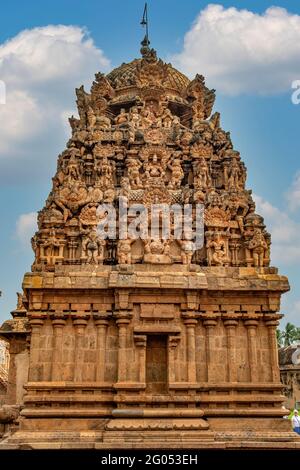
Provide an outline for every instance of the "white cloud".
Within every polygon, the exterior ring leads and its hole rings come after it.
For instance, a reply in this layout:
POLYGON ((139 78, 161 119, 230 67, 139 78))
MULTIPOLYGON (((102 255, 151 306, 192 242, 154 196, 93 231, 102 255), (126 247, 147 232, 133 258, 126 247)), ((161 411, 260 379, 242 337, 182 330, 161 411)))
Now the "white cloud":
POLYGON ((93 79, 95 72, 100 70, 107 71, 109 67, 109 61, 100 49, 96 47, 86 31, 82 28, 76 26, 52 25, 23 31, 0 46, 0 78, 6 85, 6 105, 0 105, 0 177, 3 182, 15 182, 30 176, 32 172, 38 175, 49 170, 49 161, 55 167, 57 155, 61 150, 70 133, 66 126, 62 124, 61 118, 67 114, 74 113, 76 109, 74 89, 82 84, 88 87, 93 79))
POLYGON ((209 85, 226 94, 237 94, 245 92, 249 92, 269 94, 290 90, 292 81, 300 78, 300 16, 289 13, 285 8, 271 7, 261 14, 255 13, 245 9, 228 8, 215 4, 211 4, 202 10, 185 36, 183 49, 181 53, 173 57, 174 64, 191 76, 200 73, 206 76, 209 85))
POLYGON ((290 189, 287 193, 287 198, 290 210, 294 211, 300 208, 300 173, 299 171, 296 175, 292 185, 290 189))
POLYGON ((30 240, 32 236, 33 236, 37 229, 37 212, 32 212, 30 213, 23 214, 18 217, 16 224, 16 231, 15 233, 16 237, 21 244, 23 246, 27 248, 30 246, 30 240))
POLYGON ((257 195, 253 195, 256 203, 257 212, 264 217, 267 229, 272 235, 271 258, 273 266, 284 264, 287 265, 294 265, 300 262, 300 246, 299 242, 300 224, 292 219, 289 215, 257 195))

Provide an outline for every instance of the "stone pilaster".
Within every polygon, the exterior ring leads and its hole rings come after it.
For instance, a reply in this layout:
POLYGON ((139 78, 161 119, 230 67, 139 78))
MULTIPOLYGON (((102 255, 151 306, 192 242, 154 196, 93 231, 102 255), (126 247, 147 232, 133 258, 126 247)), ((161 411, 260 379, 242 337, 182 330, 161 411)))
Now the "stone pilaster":
POLYGON ((135 344, 137 348, 138 352, 138 378, 139 382, 142 386, 146 384, 146 354, 147 336, 145 335, 135 335, 134 338, 135 344))
POLYGON ((51 377, 52 381, 62 381, 62 357, 63 335, 63 330, 66 324, 65 318, 61 316, 55 316, 52 318, 53 338, 52 363, 51 372, 51 377))
POLYGON ((131 314, 127 311, 120 311, 115 315, 116 319, 116 323, 118 327, 119 331, 118 350, 118 383, 122 383, 127 381, 127 331, 131 318, 131 314))
POLYGON ((169 358, 168 363, 169 373, 168 380, 169 384, 172 383, 176 382, 176 378, 175 359, 175 351, 177 347, 180 340, 180 336, 178 335, 169 335, 168 340, 168 356, 169 358))
POLYGON ((207 382, 214 382, 216 379, 215 375, 214 358, 214 347, 213 343, 214 335, 214 329, 216 326, 219 315, 214 313, 207 313, 202 315, 203 323, 206 329, 206 351, 207 373, 207 382))
POLYGON ((29 375, 28 377, 30 382, 33 382, 42 380, 42 377, 40 377, 40 366, 39 361, 40 343, 40 339, 41 329, 44 323, 43 315, 32 314, 34 315, 29 315, 30 319, 31 332, 30 349, 30 354, 29 375))
POLYGON ((280 372, 278 362, 278 350, 277 345, 276 330, 279 323, 279 320, 282 316, 274 314, 270 315, 266 314, 264 318, 265 320, 265 325, 267 326, 268 330, 269 349, 270 353, 270 361, 271 373, 272 381, 276 383, 280 383, 280 372))
POLYGON ((236 351, 236 328, 238 324, 238 320, 235 318, 224 314, 223 318, 223 323, 226 331, 227 345, 227 351, 228 373, 228 382, 237 382, 237 374, 236 351))
POLYGON ((95 378, 96 382, 104 383, 105 379, 105 375, 106 353, 106 339, 107 333, 108 321, 105 317, 105 315, 95 315, 95 324, 97 331, 97 348, 96 359, 95 378))
POLYGON ((250 375, 250 382, 258 382, 258 377, 257 354, 257 341, 256 332, 258 324, 258 317, 246 319, 244 323, 247 330, 248 346, 248 356, 250 375))
POLYGON ((74 363, 74 371, 73 378, 74 382, 83 382, 83 373, 84 353, 83 349, 84 345, 84 339, 85 331, 87 323, 87 318, 74 317, 73 322, 75 333, 75 340, 74 363))
POLYGON ((187 347, 187 379, 189 383, 196 383, 197 378, 196 375, 196 351, 195 332, 195 328, 197 324, 197 320, 194 312, 183 312, 182 315, 186 327, 187 347))

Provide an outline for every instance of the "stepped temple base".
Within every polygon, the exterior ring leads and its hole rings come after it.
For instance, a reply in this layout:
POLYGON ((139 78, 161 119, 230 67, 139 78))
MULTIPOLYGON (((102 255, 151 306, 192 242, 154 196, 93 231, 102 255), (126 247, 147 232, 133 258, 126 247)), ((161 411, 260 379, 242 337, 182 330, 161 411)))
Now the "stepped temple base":
POLYGON ((209 418, 205 420, 193 418, 161 419, 113 419, 109 420, 93 419, 74 419, 65 420, 59 419, 38 419, 29 424, 31 429, 35 427, 36 431, 22 429, 1 441, 0 450, 11 449, 94 449, 98 450, 137 449, 257 449, 300 449, 300 438, 290 430, 290 422, 281 418, 274 419, 252 418, 209 418))

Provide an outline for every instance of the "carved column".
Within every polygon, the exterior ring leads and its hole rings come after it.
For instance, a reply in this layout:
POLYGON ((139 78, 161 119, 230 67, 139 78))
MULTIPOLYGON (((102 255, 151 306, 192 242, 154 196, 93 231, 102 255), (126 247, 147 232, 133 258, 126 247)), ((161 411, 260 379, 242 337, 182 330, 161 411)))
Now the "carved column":
POLYGON ((250 382, 258 382, 258 378, 257 355, 257 342, 256 331, 258 324, 258 320, 252 318, 245 320, 245 325, 247 329, 248 345, 248 355, 250 374, 250 382))
POLYGON ((265 315, 266 322, 265 323, 268 329, 269 348, 270 352, 270 361, 272 381, 276 383, 280 383, 280 374, 278 362, 277 337, 276 339, 276 329, 279 323, 280 315, 265 315))
POLYGON ((237 375, 236 352, 236 328, 238 324, 238 320, 232 317, 224 316, 223 321, 224 319, 224 326, 226 331, 227 343, 227 351, 228 373, 228 382, 237 382, 237 375))
POLYGON ((118 360, 118 382, 121 383, 126 382, 127 378, 127 329, 130 322, 131 315, 127 312, 119 312, 116 316, 116 323, 119 329, 118 360))
POLYGON ((195 328, 197 324, 197 320, 194 313, 189 312, 185 312, 181 315, 184 319, 184 324, 186 325, 187 339, 187 374, 188 382, 192 383, 196 383, 197 378, 196 377, 196 351, 195 332, 195 328))
POLYGON ((62 355, 63 335, 63 331, 66 321, 64 317, 58 316, 54 316, 52 320, 53 334, 53 343, 52 358, 51 377, 52 381, 61 381, 62 379, 61 369, 62 365, 62 355))
POLYGON ((97 346, 96 361, 95 378, 96 382, 100 382, 100 383, 105 381, 105 375, 106 353, 106 339, 108 323, 108 320, 103 317, 105 316, 95 316, 95 325, 97 329, 97 346))
POLYGON ((169 371, 168 378, 169 384, 175 382, 176 380, 175 367, 175 350, 180 340, 180 336, 178 335, 173 335, 175 336, 170 335, 168 338, 168 367, 169 371))
POLYGON ((146 383, 146 354, 147 336, 145 335, 135 335, 134 338, 135 343, 138 351, 138 355, 139 375, 139 381, 141 385, 145 385, 146 383))
POLYGON ((83 373, 84 353, 83 349, 84 345, 84 340, 85 330, 87 323, 87 318, 80 318, 76 317, 73 320, 73 324, 75 331, 75 340, 74 363, 74 371, 73 378, 74 382, 83 382, 83 373))
POLYGON ((40 348, 40 337, 41 329, 43 325, 44 321, 42 316, 31 316, 30 321, 31 328, 30 347, 30 356, 29 375, 28 380, 31 382, 42 380, 40 376, 39 352, 40 348))
POLYGON ((213 345, 214 329, 217 324, 218 315, 213 313, 209 314, 209 313, 202 316, 203 320, 203 324, 206 329, 206 350, 207 372, 207 382, 215 382, 214 364, 214 354, 213 345))

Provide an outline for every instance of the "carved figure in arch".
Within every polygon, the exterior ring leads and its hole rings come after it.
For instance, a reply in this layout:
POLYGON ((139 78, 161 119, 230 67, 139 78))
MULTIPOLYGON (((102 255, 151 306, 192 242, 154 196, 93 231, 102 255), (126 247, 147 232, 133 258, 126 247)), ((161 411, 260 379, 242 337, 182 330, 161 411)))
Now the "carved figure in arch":
POLYGON ((141 128, 145 129, 146 128, 150 127, 154 122, 155 120, 155 116, 151 110, 150 108, 145 107, 143 108, 142 108, 140 116, 141 120, 141 128))
POLYGON ((41 259, 46 260, 47 264, 51 265, 55 264, 55 263, 58 258, 62 259, 63 257, 63 246, 62 241, 58 239, 55 229, 50 229, 47 239, 43 240, 40 245, 41 247, 41 259))
POLYGON ((81 176, 81 171, 80 164, 78 160, 75 155, 77 150, 77 155, 81 153, 76 149, 72 149, 73 151, 70 159, 66 168, 66 182, 69 183, 80 180, 81 176))
POLYGON ((105 240, 99 237, 96 227, 90 232, 83 236, 82 245, 82 254, 81 258, 85 260, 87 264, 92 264, 96 265, 103 262, 104 256, 104 248, 106 244, 105 240))
POLYGON ((128 124, 129 119, 129 115, 126 111, 125 108, 121 108, 120 113, 116 116, 114 121, 116 125, 120 126, 124 126, 124 125, 128 124))
POLYGON ((169 240, 152 239, 150 240, 144 240, 144 248, 145 254, 162 255, 169 255, 170 249, 170 245, 169 240))
POLYGON ((113 177, 114 169, 113 165, 108 159, 105 155, 96 164, 96 168, 95 166, 97 176, 99 177, 99 181, 102 188, 105 189, 112 188, 113 186, 113 177))
POLYGON ((204 190, 210 187, 211 187, 212 183, 208 165, 205 158, 203 156, 195 165, 194 184, 194 188, 198 190, 204 190))
POLYGON ((221 266, 225 264, 227 260, 227 253, 226 244, 221 234, 217 233, 215 233, 211 239, 207 240, 206 246, 207 250, 208 258, 208 263, 210 266, 213 265, 221 266))
POLYGON ((169 129, 172 126, 174 117, 171 111, 168 107, 167 104, 164 104, 163 107, 162 114, 160 117, 160 119, 162 126, 169 129))
POLYGON ((227 183, 227 189, 241 189, 241 183, 240 179, 241 173, 240 167, 236 159, 234 159, 230 167, 230 171, 227 183))
POLYGON ((96 122, 97 128, 100 128, 105 129, 110 128, 111 124, 111 120, 104 114, 97 114, 96 117, 96 122))
POLYGON ((163 168, 163 166, 159 160, 157 154, 153 154, 151 158, 151 160, 146 160, 146 161, 143 166, 143 167, 145 171, 145 180, 147 181, 156 180, 160 179, 161 181, 163 179, 165 175, 165 171, 163 168))

